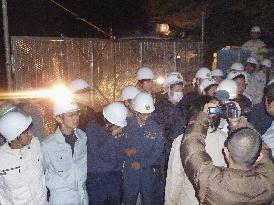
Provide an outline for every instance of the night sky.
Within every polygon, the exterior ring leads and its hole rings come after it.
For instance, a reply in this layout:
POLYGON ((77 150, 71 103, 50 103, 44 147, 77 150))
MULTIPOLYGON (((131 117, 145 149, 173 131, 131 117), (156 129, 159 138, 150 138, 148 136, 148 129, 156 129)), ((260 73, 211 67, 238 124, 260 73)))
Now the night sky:
MULTIPOLYGON (((211 0, 206 1, 208 13, 206 19, 206 40, 208 44, 209 56, 213 51, 226 45, 241 45, 244 41, 248 40, 250 28, 256 24, 262 27, 264 34, 262 38, 268 46, 273 48, 274 20, 274 0, 249 1, 223 0, 211 0)), ((8 0, 8 11, 10 36, 45 36, 56 37, 62 34, 68 37, 106 37, 89 26, 71 16, 48 0, 8 0)), ((131 35, 137 30, 142 30, 145 34, 148 27, 149 16, 147 14, 147 10, 148 0, 55 0, 63 5, 108 32, 111 26, 112 26, 115 35, 120 36, 131 35)), ((183 1, 171 0, 157 0, 163 5, 168 2, 170 7, 168 12, 172 12, 173 7, 175 13, 178 8, 183 9, 188 8, 189 4, 199 5, 201 1, 193 1, 187 0, 183 1)), ((4 59, 3 30, 1 30, 0 38, 1 37, 0 75, 5 76, 4 59)), ((1 87, 4 87, 5 79, 1 77, 1 87)), ((1 28, 2 26, 2 17, 1 19, 1 28)))

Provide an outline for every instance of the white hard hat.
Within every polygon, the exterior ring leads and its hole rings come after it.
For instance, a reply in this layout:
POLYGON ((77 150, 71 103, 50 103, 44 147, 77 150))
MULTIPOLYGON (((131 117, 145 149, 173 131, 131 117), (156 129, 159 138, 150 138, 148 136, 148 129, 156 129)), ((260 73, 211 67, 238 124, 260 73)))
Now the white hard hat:
POLYGON ((139 69, 137 73, 137 80, 153 80, 154 78, 154 74, 152 70, 152 69, 145 67, 143 67, 139 69))
POLYGON ((170 73, 165 77, 163 85, 165 87, 169 85, 180 83, 184 83, 184 79, 181 73, 177 72, 172 72, 170 73))
POLYGON ((74 79, 74 80, 70 82, 69 87, 72 92, 75 92, 86 89, 91 88, 91 87, 85 80, 79 79, 74 79))
POLYGON ((103 114, 104 118, 108 120, 111 123, 117 126, 121 127, 125 127, 127 124, 127 120, 126 120, 128 113, 128 111, 124 104, 120 102, 115 102, 111 103, 103 108, 103 114))
POLYGON ((227 79, 232 80, 238 76, 242 75, 245 77, 245 81, 247 85, 247 79, 248 81, 247 76, 247 75, 245 71, 238 71, 234 70, 232 71, 227 75, 227 79))
POLYGON ((254 57, 249 57, 246 62, 249 63, 259 65, 259 64, 256 58, 254 57))
POLYGON ((133 102, 132 106, 135 111, 141 113, 145 114, 150 113, 152 113, 155 109, 155 108, 152 96, 149 94, 144 92, 140 92, 133 100, 133 102))
POLYGON ((222 70, 218 69, 214 69, 211 73, 212 76, 224 76, 224 74, 222 70))
POLYGON ((29 127, 32 122, 32 118, 30 116, 26 116, 21 113, 17 112, 8 112, 1 118, 0 119, 0 133, 5 137, 8 142, 12 141, 18 137, 29 127))
POLYGON ((232 64, 231 69, 232 70, 240 71, 244 71, 244 67, 242 63, 236 62, 232 64))
POLYGON ((80 110, 77 104, 72 100, 65 100, 63 101, 58 101, 54 103, 53 113, 54 117, 55 117, 62 114, 76 111, 80 110))
POLYGON ((201 93, 203 93, 205 89, 212 85, 217 85, 218 84, 215 80, 211 79, 206 79, 202 80, 202 81, 200 85, 200 89, 201 93))
POLYGON ((135 98, 137 94, 139 94, 141 91, 137 88, 134 86, 129 85, 131 86, 127 86, 122 90, 121 94, 122 98, 123 101, 127 100, 131 100, 135 98))
POLYGON ((255 32, 260 33, 261 31, 260 27, 258 26, 254 26, 251 30, 251 32, 255 32))
POLYGON ((271 68, 272 65, 271 60, 267 59, 265 59, 261 62, 261 66, 262 65, 268 68, 271 68))
POLYGON ((202 79, 207 79, 211 78, 211 72, 208 68, 204 67, 200 68, 196 73, 195 78, 202 79))
POLYGON ((224 80, 218 85, 217 90, 217 91, 222 90, 227 91, 229 94, 229 99, 235 99, 237 97, 238 91, 238 86, 236 82, 232 80, 228 79, 225 80, 224 80))

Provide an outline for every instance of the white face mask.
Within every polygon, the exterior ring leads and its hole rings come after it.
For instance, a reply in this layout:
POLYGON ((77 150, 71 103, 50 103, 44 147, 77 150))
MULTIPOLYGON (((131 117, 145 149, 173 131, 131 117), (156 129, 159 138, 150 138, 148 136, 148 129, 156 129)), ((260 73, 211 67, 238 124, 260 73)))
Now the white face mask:
POLYGON ((174 92, 173 96, 171 96, 169 95, 170 100, 174 102, 179 102, 183 97, 183 92, 174 92))

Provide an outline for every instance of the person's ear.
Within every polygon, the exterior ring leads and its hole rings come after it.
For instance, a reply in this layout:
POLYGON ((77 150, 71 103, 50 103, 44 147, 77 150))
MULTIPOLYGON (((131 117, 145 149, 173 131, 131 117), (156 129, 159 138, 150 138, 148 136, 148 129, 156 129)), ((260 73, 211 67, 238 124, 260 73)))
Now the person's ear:
POLYGON ((263 159, 264 156, 262 152, 260 152, 260 154, 257 159, 256 162, 256 163, 263 159))

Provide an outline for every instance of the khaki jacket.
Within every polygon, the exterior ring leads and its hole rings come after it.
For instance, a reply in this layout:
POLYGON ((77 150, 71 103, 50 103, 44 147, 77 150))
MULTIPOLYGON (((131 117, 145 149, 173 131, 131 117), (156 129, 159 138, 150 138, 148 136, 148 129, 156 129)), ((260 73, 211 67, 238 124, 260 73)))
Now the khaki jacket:
MULTIPOLYGON (((181 163, 180 152, 180 147, 183 136, 184 135, 180 135, 173 141, 172 148, 170 153, 167 173, 165 195, 165 205, 197 205, 199 204, 198 200, 195 195, 195 191, 184 170, 181 163)), ((224 146, 224 142, 227 138, 227 134, 219 129, 213 132, 209 128, 205 141, 205 145, 206 143, 205 149, 212 159, 214 166, 226 166, 223 154, 222 155, 222 150, 224 146)))
POLYGON ((209 124, 207 115, 202 112, 192 118, 185 133, 185 136, 182 142, 180 150, 182 163, 185 170, 186 174, 192 183, 196 191, 200 204, 220 205, 241 204, 263 205, 270 204, 274 204, 274 166, 271 160, 269 151, 264 147, 263 151, 264 157, 260 162, 256 164, 253 170, 249 171, 245 171, 222 167, 217 167, 213 165, 212 160, 205 150, 205 139, 209 124))

